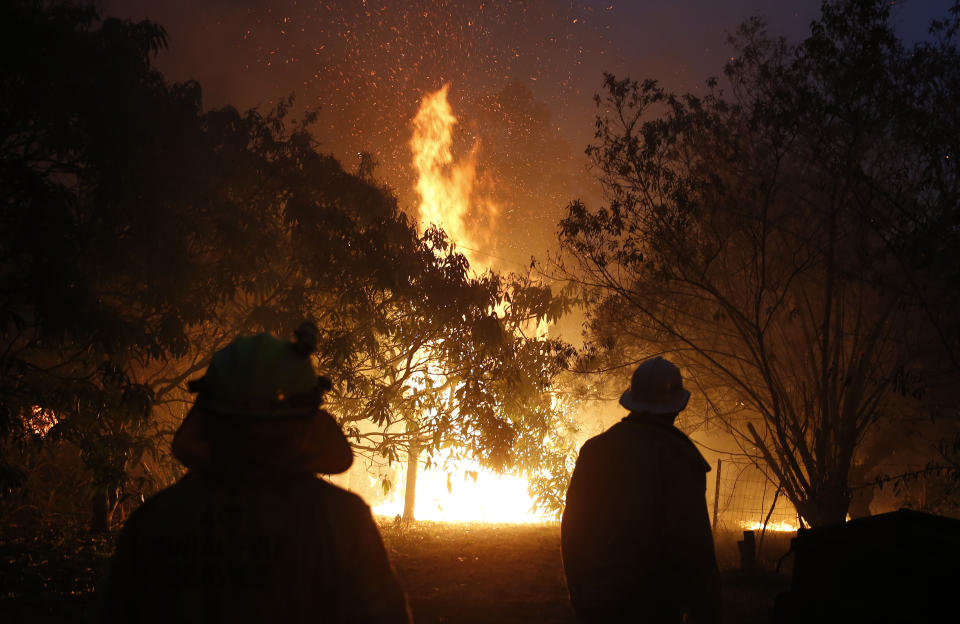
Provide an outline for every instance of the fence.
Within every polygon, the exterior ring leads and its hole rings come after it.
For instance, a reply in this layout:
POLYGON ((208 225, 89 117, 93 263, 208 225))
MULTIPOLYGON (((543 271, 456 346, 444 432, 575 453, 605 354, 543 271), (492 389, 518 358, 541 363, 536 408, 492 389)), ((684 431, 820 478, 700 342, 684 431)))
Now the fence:
POLYGON ((762 530, 765 525, 768 531, 795 531, 800 524, 794 507, 778 488, 775 482, 766 476, 758 466, 763 463, 747 458, 720 459, 716 462, 712 492, 709 486, 708 503, 714 530, 743 530, 747 529, 762 530))

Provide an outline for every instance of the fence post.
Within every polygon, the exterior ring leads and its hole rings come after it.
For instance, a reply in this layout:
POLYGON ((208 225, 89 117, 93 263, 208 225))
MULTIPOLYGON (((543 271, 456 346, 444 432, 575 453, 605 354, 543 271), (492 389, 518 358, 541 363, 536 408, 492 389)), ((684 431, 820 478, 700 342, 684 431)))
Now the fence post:
POLYGON ((753 573, 756 568, 756 547, 755 532, 752 530, 745 530, 743 533, 744 540, 737 542, 741 560, 741 570, 746 573, 753 573))
POLYGON ((712 529, 714 533, 716 533, 718 521, 718 513, 719 493, 722 464, 722 459, 718 458, 715 482, 715 492, 712 529))

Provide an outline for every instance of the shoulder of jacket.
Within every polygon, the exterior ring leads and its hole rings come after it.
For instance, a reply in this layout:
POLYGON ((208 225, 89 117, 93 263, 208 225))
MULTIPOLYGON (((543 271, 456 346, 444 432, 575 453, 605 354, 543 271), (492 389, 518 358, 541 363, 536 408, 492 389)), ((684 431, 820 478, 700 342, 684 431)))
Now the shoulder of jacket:
POLYGON ((318 477, 311 484, 311 489, 332 504, 347 508, 358 513, 370 513, 370 508, 363 498, 356 494, 318 477))
POLYGON ((578 457, 593 457, 597 456, 601 457, 605 455, 611 444, 615 443, 616 434, 610 435, 610 429, 586 440, 580 448, 578 452, 578 457))
POLYGON ((690 437, 674 426, 666 426, 654 422, 634 421, 621 420, 597 438, 610 434, 610 438, 623 438, 630 437, 634 439, 636 444, 640 444, 651 457, 687 457, 698 467, 706 472, 711 472, 711 467, 690 437))
POLYGON ((143 504, 131 513, 127 520, 133 519, 139 516, 149 514, 155 509, 163 507, 180 497, 188 494, 188 492, 197 483, 196 478, 192 473, 188 473, 175 483, 155 493, 146 499, 143 504))
POLYGON ((637 427, 628 423, 618 422, 602 433, 587 440, 580 449, 580 457, 586 457, 588 461, 606 462, 611 458, 622 458, 629 455, 636 461, 651 461, 659 454, 661 445, 656 435, 649 435, 648 427, 642 426, 637 427))
POLYGON ((124 522, 122 532, 126 534, 135 534, 142 525, 157 521, 171 505, 176 506, 175 501, 182 496, 185 487, 190 487, 189 474, 179 481, 155 493, 144 501, 141 505, 131 512, 124 522))

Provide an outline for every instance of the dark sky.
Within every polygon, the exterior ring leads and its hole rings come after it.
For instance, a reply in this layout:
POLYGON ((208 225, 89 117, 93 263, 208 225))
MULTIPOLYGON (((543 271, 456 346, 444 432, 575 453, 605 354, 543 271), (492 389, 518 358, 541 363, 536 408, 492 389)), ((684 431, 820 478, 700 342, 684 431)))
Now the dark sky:
MULTIPOLYGON (((371 151, 379 162, 378 175, 394 189, 406 209, 415 203, 409 148, 410 124, 423 94, 450 82, 450 101, 460 121, 462 150, 480 138, 479 164, 486 187, 497 187, 504 208, 489 250, 507 268, 517 268, 531 253, 541 256, 554 238, 555 223, 567 201, 579 195, 590 196, 582 153, 591 136, 594 111, 592 100, 605 71, 636 78, 655 77, 674 90, 698 91, 707 77, 720 74, 729 52, 725 38, 743 19, 758 14, 766 18, 770 31, 798 41, 819 9, 819 0, 608 0, 601 2, 574 0, 355 0, 335 2, 312 0, 100 0, 106 14, 134 19, 150 18, 167 28, 170 48, 157 61, 170 80, 196 79, 204 86, 205 106, 269 107, 293 92, 298 107, 319 108, 321 119, 314 130, 323 147, 353 169, 358 151, 371 151)), ((895 3, 894 13, 902 35, 908 40, 922 37, 930 18, 945 14, 951 0, 916 0, 895 3)))

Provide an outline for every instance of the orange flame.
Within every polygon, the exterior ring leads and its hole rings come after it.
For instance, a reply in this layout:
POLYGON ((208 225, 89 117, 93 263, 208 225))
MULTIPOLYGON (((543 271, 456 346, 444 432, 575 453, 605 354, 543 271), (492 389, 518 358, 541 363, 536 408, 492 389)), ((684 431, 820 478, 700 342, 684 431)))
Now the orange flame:
POLYGON ((476 252, 481 242, 475 235, 482 221, 492 222, 498 211, 497 205, 475 193, 477 179, 476 166, 479 142, 475 143, 466 157, 461 162, 455 162, 453 154, 454 129, 458 121, 448 101, 449 83, 437 91, 424 96, 417 114, 413 121, 413 133, 410 143, 413 154, 413 165, 418 177, 415 188, 420 198, 418 209, 423 226, 436 225, 442 228, 466 256, 472 267, 486 267, 487 263, 478 258, 476 252))
MULTIPOLYGON (((474 143, 467 155, 457 163, 453 154, 454 130, 458 122, 448 101, 449 84, 424 96, 412 124, 413 132, 410 144, 413 154, 413 166, 417 174, 416 190, 420 199, 418 210, 422 226, 436 225, 442 228, 465 256, 474 270, 489 268, 489 263, 476 252, 486 242, 476 234, 490 228, 498 212, 497 206, 477 191, 477 158, 480 143, 474 143)), ((517 476, 496 474, 473 461, 460 459, 455 462, 456 470, 421 469, 417 478, 416 497, 416 518, 423 520, 526 523, 547 521, 550 517, 531 511, 533 504, 527 480, 517 476)), ((374 513, 391 517, 402 513, 404 499, 402 483, 384 503, 374 506, 374 513)))
MULTIPOLYGON (((421 470, 417 480, 416 507, 416 519, 422 520, 460 522, 517 523, 540 523, 552 520, 548 515, 531 510, 533 503, 528 491, 529 485, 524 478, 512 475, 500 475, 483 468, 475 462, 461 462, 456 471, 433 470, 421 470)), ((403 512, 403 492, 397 491, 395 496, 381 504, 373 507, 373 513, 393 518, 403 512)))
MULTIPOLYGON (((765 530, 771 532, 797 532, 798 526, 794 523, 783 521, 775 521, 767 524, 765 530)), ((760 531, 764 530, 764 525, 762 522, 754 521, 740 521, 739 524, 741 528, 745 530, 760 531)))

